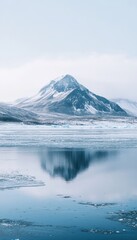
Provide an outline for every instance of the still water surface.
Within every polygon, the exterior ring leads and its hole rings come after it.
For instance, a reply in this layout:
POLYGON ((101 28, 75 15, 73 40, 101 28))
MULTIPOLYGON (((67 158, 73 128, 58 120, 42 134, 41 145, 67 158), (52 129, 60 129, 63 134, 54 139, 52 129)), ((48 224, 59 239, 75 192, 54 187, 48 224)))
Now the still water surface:
POLYGON ((137 173, 137 147, 124 148, 104 148, 84 147, 78 148, 55 146, 29 146, 24 146, 0 147, 0 240, 36 240, 57 239, 61 240, 76 239, 93 239, 97 240, 116 239, 137 239, 137 183, 136 179, 137 173))

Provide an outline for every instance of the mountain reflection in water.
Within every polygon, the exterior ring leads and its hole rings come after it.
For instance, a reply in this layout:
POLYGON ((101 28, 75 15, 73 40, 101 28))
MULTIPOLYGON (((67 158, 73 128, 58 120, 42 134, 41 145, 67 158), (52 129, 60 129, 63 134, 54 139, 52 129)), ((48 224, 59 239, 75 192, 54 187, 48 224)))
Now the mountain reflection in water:
POLYGON ((104 161, 111 155, 114 155, 118 152, 114 151, 92 151, 88 149, 60 149, 54 149, 50 148, 52 149, 42 149, 44 150, 39 152, 42 169, 50 174, 50 176, 55 177, 59 176, 60 177, 66 181, 70 181, 74 179, 77 175, 83 171, 84 171, 89 168, 89 166, 95 162, 104 161))
POLYGON ((119 149, 108 149, 110 150, 102 149, 76 148, 72 149, 64 148, 38 147, 26 147, 22 148, 2 148, 0 154, 1 169, 0 170, 2 180, 3 178, 3 174, 11 176, 15 175, 28 176, 32 176, 45 183, 45 188, 29 189, 29 194, 36 195, 46 198, 53 198, 59 194, 66 196, 70 196, 81 201, 81 199, 86 202, 117 202, 126 199, 137 197, 137 182, 135 181, 137 174, 137 163, 136 159, 137 153, 137 149, 130 149, 130 148, 118 150, 119 149))

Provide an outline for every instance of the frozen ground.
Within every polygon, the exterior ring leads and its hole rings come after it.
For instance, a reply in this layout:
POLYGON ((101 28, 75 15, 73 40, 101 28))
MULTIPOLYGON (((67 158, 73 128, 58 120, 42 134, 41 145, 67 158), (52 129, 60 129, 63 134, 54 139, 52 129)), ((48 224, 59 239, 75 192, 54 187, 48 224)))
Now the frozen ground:
POLYGON ((87 125, 61 125, 63 126, 55 125, 50 126, 42 125, 34 125, 14 124, 0 123, 0 147, 25 146, 32 146, 63 147, 82 148, 88 147, 86 148, 92 147, 92 149, 97 149, 104 148, 102 149, 136 147, 137 145, 137 123, 131 122, 127 122, 121 121, 117 122, 103 121, 94 121, 93 124, 87 125))

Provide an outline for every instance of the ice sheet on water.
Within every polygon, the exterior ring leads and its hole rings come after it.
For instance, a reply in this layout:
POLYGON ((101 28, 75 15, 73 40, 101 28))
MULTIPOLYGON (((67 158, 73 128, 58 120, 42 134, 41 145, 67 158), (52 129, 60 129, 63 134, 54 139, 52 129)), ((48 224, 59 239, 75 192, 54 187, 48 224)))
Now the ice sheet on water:
POLYGON ((103 203, 99 203, 85 202, 79 202, 80 205, 83 205, 95 207, 97 208, 102 207, 113 206, 117 204, 115 203, 108 203, 110 202, 106 203, 105 202, 103 203))
POLYGON ((121 232, 121 230, 117 230, 105 229, 100 229, 96 228, 98 229, 82 229, 81 231, 86 233, 97 234, 111 235, 116 234, 121 234, 125 232, 124 228, 121 232))
POLYGON ((0 174, 0 190, 11 189, 19 188, 24 187, 29 187, 44 186, 44 183, 42 181, 38 181, 35 177, 27 175, 23 175, 18 173, 11 173, 9 174, 0 174))
POLYGON ((117 212, 116 212, 110 215, 108 218, 109 219, 113 221, 115 221, 120 222, 120 223, 125 225, 126 226, 133 228, 135 230, 137 230, 137 211, 135 208, 134 210, 124 211, 125 210, 117 212))

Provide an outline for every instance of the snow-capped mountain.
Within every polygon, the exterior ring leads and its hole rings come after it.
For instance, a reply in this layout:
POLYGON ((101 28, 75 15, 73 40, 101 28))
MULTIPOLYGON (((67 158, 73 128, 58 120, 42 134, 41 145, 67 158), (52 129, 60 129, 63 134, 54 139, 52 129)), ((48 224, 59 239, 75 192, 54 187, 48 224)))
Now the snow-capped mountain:
POLYGON ((38 94, 33 97, 23 100, 16 102, 15 106, 19 107, 39 113, 56 113, 81 116, 86 115, 107 115, 126 116, 127 114, 119 105, 103 97, 97 95, 91 92, 85 87, 77 82, 75 78, 70 75, 66 75, 52 81, 46 86, 41 89, 38 94))
POLYGON ((112 100, 116 103, 130 115, 132 116, 136 116, 137 118, 137 102, 126 99, 114 99, 112 100))

